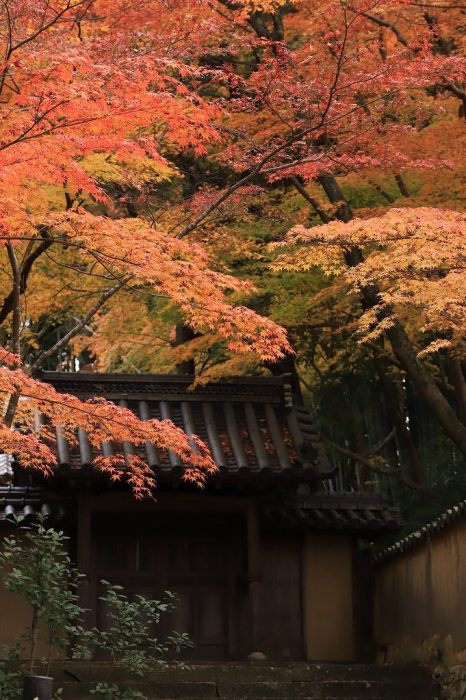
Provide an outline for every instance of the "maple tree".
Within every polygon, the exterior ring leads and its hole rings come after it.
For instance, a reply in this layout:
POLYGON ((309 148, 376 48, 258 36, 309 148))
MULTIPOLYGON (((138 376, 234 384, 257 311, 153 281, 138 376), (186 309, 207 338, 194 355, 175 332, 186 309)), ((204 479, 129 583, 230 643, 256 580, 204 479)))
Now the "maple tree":
MULTIPOLYGON (((135 166, 143 160, 164 166, 158 143, 159 138, 181 149, 188 148, 199 155, 205 152, 205 143, 219 139, 215 122, 219 110, 201 98, 197 87, 207 73, 189 66, 182 49, 175 59, 163 48, 168 37, 153 30, 159 18, 159 9, 102 2, 4 2, 1 19, 4 62, 1 67, 1 235, 10 269, 6 274, 6 291, 0 315, 2 322, 10 322, 9 349, 1 352, 0 388, 5 399, 1 449, 16 455, 22 466, 49 471, 57 461, 49 442, 51 426, 59 427, 71 440, 78 426, 86 430, 94 447, 106 440, 139 444, 149 441, 179 454, 186 466, 183 478, 201 483, 216 468, 206 447, 193 436, 188 437, 168 421, 141 421, 129 411, 100 400, 82 402, 71 396, 61 395, 33 376, 42 364, 81 331, 113 295, 123 288, 137 289, 138 285, 149 285, 154 295, 172 298, 195 329, 214 327, 232 350, 254 352, 268 359, 288 349, 285 333, 273 323, 242 306, 232 305, 231 293, 250 292, 250 285, 208 268, 208 257, 200 246, 188 244, 163 231, 156 231, 141 220, 121 218, 109 211, 104 216, 78 204, 81 199, 111 206, 109 198, 94 178, 87 174, 84 159, 100 152, 135 166), (71 248, 76 254, 69 266, 101 282, 88 290, 90 301, 78 322, 48 350, 38 350, 34 359, 21 364, 21 339, 28 326, 27 311, 22 303, 31 273, 40 256, 71 248), (62 188, 64 206, 51 211, 50 188, 62 188), (47 422, 37 430, 27 429, 33 412, 46 417, 47 422)), ((137 495, 146 494, 154 482, 152 471, 138 457, 118 456, 97 458, 96 467, 118 480, 124 473, 137 495)))
MULTIPOLYGON (((274 139, 279 134, 291 134, 308 120, 325 114, 328 123, 311 139, 298 140, 289 151, 282 151, 264 170, 270 180, 286 180, 294 186, 312 207, 323 223, 321 241, 308 232, 307 241, 321 244, 288 256, 287 269, 308 268, 319 264, 332 273, 339 271, 335 258, 346 267, 344 277, 362 300, 362 324, 366 323, 365 341, 379 340, 382 330, 388 338, 394 354, 393 363, 409 377, 419 394, 460 451, 466 455, 466 439, 464 403, 465 386, 463 366, 464 240, 464 219, 446 211, 440 226, 435 225, 440 212, 423 208, 413 213, 396 210, 391 220, 369 220, 359 241, 352 227, 353 212, 337 180, 351 173, 392 173, 403 197, 410 195, 401 173, 411 170, 453 169, 451 159, 447 163, 435 148, 424 154, 418 146, 424 127, 446 109, 460 100, 459 116, 464 116, 464 61, 460 53, 464 39, 456 24, 464 7, 441 5, 449 13, 447 22, 415 3, 334 4, 316 8, 303 5, 290 18, 288 28, 274 15, 254 29, 281 43, 282 63, 264 61, 255 76, 256 86, 263 80, 262 114, 268 116, 268 129, 258 133, 274 139), (410 304, 425 317, 421 330, 434 334, 429 350, 450 349, 453 398, 445 395, 430 367, 422 361, 411 332, 407 334, 403 316, 396 314, 393 305, 405 312, 410 304), (393 229, 404 229, 408 242, 389 245, 377 256, 369 246, 389 244, 393 229), (306 183, 319 183, 332 207, 327 206, 306 189, 306 183), (334 231, 338 231, 338 246, 332 245, 334 231), (451 245, 452 250, 439 256, 439 250, 451 245), (369 231, 376 230, 380 238, 372 240, 369 231), (297 44, 294 50, 282 44, 286 41, 297 44), (371 252, 368 261, 364 256, 368 247, 371 252), (442 280, 433 290, 436 276, 442 280), (332 219, 344 222, 333 227, 332 219), (405 142, 414 135, 409 149, 405 142)), ((393 428, 406 442, 408 450, 413 453, 412 439, 397 408, 393 428)), ((392 393, 390 377, 378 362, 381 383, 392 393)), ((385 351, 375 342, 376 362, 385 351)), ((303 242, 302 237, 291 234, 287 241, 303 242)), ((390 204, 395 199, 379 188, 390 204)))
MULTIPOLYGON (((376 333, 365 337, 373 349, 378 377, 392 404, 395 387, 380 358, 404 372, 456 446, 465 454, 465 387, 463 366, 464 220, 451 213, 422 208, 413 215, 418 236, 386 247, 385 252, 366 261, 358 241, 353 240, 352 230, 340 225, 338 253, 332 245, 332 219, 350 223, 354 213, 338 182, 350 175, 367 177, 391 205, 397 197, 378 187, 376 178, 392 176, 402 196, 411 199, 409 206, 417 204, 405 182, 405 174, 416 169, 431 185, 419 200, 431 206, 440 184, 437 170, 442 169, 447 187, 456 181, 456 197, 443 196, 442 206, 462 207, 458 189, 465 164, 459 161, 465 129, 452 118, 455 110, 464 117, 464 37, 460 30, 463 8, 454 4, 428 7, 418 3, 388 3, 330 4, 317 7, 302 3, 292 12, 289 6, 249 16, 248 24, 262 40, 270 40, 270 54, 262 57, 252 79, 257 99, 246 128, 241 97, 237 127, 253 144, 246 155, 259 165, 271 141, 283 146, 261 170, 274 185, 293 186, 311 206, 318 220, 325 223, 319 248, 314 245, 304 257, 301 247, 292 258, 299 270, 302 257, 331 268, 333 251, 348 268, 343 276, 351 280, 362 303, 362 321, 374 325, 376 333), (438 368, 421 360, 426 347, 417 347, 419 333, 425 337, 427 330, 433 337, 428 348, 447 351, 449 356, 447 382, 438 376, 438 368), (390 357, 380 343, 380 330, 388 337, 394 354, 390 357), (402 316, 394 314, 386 285, 389 279, 398 312, 402 307, 402 316), (309 137, 306 125, 326 121, 309 137), (436 218, 442 216, 445 228, 435 226, 436 218), (439 251, 446 246, 453 246, 450 255, 439 251), (422 323, 413 323, 421 310, 422 323)), ((393 408, 395 427, 415 463, 415 450, 401 410, 393 408)), ((367 223, 384 234, 382 242, 391 237, 386 218, 367 223)), ((400 226, 411 218, 409 212, 396 211, 400 226)), ((381 214, 380 204, 377 210, 362 212, 364 216, 381 214)), ((227 155, 237 152, 236 142, 227 155)), ((369 235, 363 249, 372 244, 369 235)))
MULTIPOLYGON (((226 156, 240 155, 240 168, 248 161, 259 165, 273 187, 292 185, 311 206, 317 218, 326 224, 333 219, 350 222, 354 213, 339 184, 350 173, 365 176, 390 205, 400 196, 411 199, 409 206, 415 205, 404 175, 416 169, 429 184, 418 201, 431 206, 442 191, 438 171, 443 169, 447 195, 440 195, 441 206, 461 207, 461 178, 464 172, 460 145, 464 140, 464 128, 451 117, 456 110, 464 117, 464 61, 460 54, 465 41, 461 29, 462 7, 452 4, 428 7, 415 3, 328 4, 317 8, 301 2, 295 9, 289 6, 249 15, 248 26, 260 37, 262 54, 246 90, 252 82, 255 99, 246 122, 240 82, 234 84, 233 101, 239 105, 234 142, 226 156), (376 183, 379 178, 391 175, 400 191, 390 195, 376 183), (326 123, 309 138, 307 126, 324 115, 326 123), (278 152, 264 165, 270 142, 277 144, 278 152), (252 146, 239 154, 238 144, 248 141, 252 146), (264 49, 264 39, 269 40, 269 55, 264 49)), ((364 321, 373 320, 378 334, 366 337, 367 347, 372 347, 378 375, 393 416, 395 434, 404 442, 413 466, 414 484, 422 479, 416 449, 400 404, 390 370, 395 367, 410 378, 419 394, 457 447, 465 453, 465 386, 463 365, 462 310, 464 295, 464 221, 447 212, 442 221, 456 224, 442 230, 434 226, 438 211, 425 209, 417 211, 418 246, 388 246, 384 255, 370 257, 374 265, 369 286, 358 285, 364 321), (385 302, 390 294, 374 285, 378 274, 395 288, 412 265, 416 275, 397 297, 398 318, 385 302), (422 361, 426 331, 433 336, 428 348, 448 352, 446 381, 441 364, 422 361), (394 352, 391 357, 381 341, 382 321, 394 352), (454 250, 449 260, 438 250, 454 242, 454 250), (420 332, 421 348, 417 347, 420 332)), ((342 248, 346 253, 347 277, 354 280, 369 268, 358 245, 352 245, 351 232, 340 226, 340 260, 342 248)), ((326 244, 324 234, 319 251, 312 247, 305 259, 321 260, 327 269, 332 260, 328 257, 332 228, 326 244)), ((302 248, 293 257, 299 270, 302 248)), ((369 222, 381 231, 386 221, 369 222)), ((377 211, 362 212, 363 216, 381 214, 380 204, 377 211)), ((397 211, 401 224, 410 214, 397 211)), ((231 12, 239 6, 224 2, 231 12)), ((289 321, 285 314, 280 320, 287 326, 289 321)))
MULTIPOLYGON (((438 190, 439 169, 449 183, 461 177, 460 149, 451 149, 451 141, 464 139, 459 121, 465 114, 465 66, 460 28, 463 8, 453 2, 435 5, 393 0, 365 2, 253 2, 178 0, 169 4, 88 2, 6 2, 1 19, 5 61, 2 67, 2 234, 8 271, 1 282, 4 298, 0 320, 11 331, 3 339, 13 353, 22 355, 26 378, 69 346, 90 351, 98 368, 159 368, 194 360, 205 379, 277 362, 290 349, 281 325, 325 329, 351 315, 350 339, 356 326, 373 356, 381 384, 393 394, 394 383, 381 337, 388 337, 393 353, 389 365, 406 374, 453 442, 465 452, 462 314, 463 218, 446 209, 461 208, 460 200, 438 190), (280 258, 293 283, 278 291, 268 264, 275 255, 264 244, 293 228, 286 244, 299 247, 280 258), (433 353, 448 353, 454 377, 453 403, 439 384, 433 353), (345 194, 345 185, 352 182, 360 191, 374 190, 378 206, 359 207, 363 222, 353 220, 355 206, 345 194), (275 309, 266 285, 273 289, 272 300, 298 290, 304 300, 309 285, 308 301, 275 309), (60 325, 66 328, 59 340, 44 348, 42 334, 60 325), (189 326, 191 339, 179 346, 173 327, 182 322, 189 326), (411 173, 428 184, 413 198, 411 173), (262 296, 252 296, 248 275, 255 277, 262 296), (306 276, 319 264, 329 276, 306 276), (399 208, 399 197, 413 210, 399 208), (82 312, 75 322, 77 299, 82 312), (397 205, 385 216, 386 205, 397 205)), ((5 366, 6 428, 27 385, 14 391, 5 366)), ((413 444, 402 413, 394 409, 396 431, 415 461, 413 444)), ((39 409, 58 425, 64 419, 40 404, 39 409)), ((70 433, 79 423, 76 412, 69 419, 70 433)), ((101 440, 101 424, 89 428, 101 440)), ((201 448, 207 472, 213 466, 201 448)), ((291 353, 285 362, 294 371, 291 353)))

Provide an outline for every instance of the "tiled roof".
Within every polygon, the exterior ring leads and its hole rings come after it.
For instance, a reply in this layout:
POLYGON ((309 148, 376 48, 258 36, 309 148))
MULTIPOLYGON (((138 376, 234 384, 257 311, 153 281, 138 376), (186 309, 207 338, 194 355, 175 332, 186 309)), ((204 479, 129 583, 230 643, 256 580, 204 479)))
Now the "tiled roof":
MULTIPOLYGON (((191 389, 192 377, 172 375, 142 375, 44 372, 42 377, 60 391, 74 394, 84 398, 101 396, 131 409, 143 419, 168 418, 188 434, 196 434, 209 445, 214 459, 222 474, 267 474, 273 477, 292 474, 309 479, 327 478, 333 470, 323 451, 318 433, 311 416, 305 408, 293 404, 291 389, 286 377, 235 379, 191 389)), ((158 450, 151 443, 141 450, 130 444, 115 447, 105 442, 101 451, 107 455, 115 451, 137 452, 160 474, 176 474, 182 467, 176 455, 158 450)), ((95 457, 85 432, 81 430, 78 435, 79 448, 72 449, 61 434, 57 432, 57 450, 60 465, 77 469, 90 464, 95 457)))
POLYGON ((401 554, 419 544, 433 535, 443 530, 461 518, 466 516, 466 499, 456 505, 448 509, 438 517, 428 522, 422 527, 415 531, 374 555, 371 560, 373 565, 380 564, 401 554))
POLYGON ((12 465, 13 461, 14 461, 10 454, 0 453, 0 480, 11 477, 13 473, 12 465))
POLYGON ((46 492, 41 487, 4 486, 0 486, 0 521, 16 516, 29 517, 33 517, 40 513, 45 516, 49 516, 53 515, 55 519, 61 519, 65 514, 66 510, 62 502, 58 502, 53 498, 47 497, 46 492))
MULTIPOLYGON (((363 493, 338 493, 318 492, 302 498, 278 499, 259 502, 259 516, 262 527, 267 531, 294 532, 298 533, 313 532, 349 532, 361 536, 374 536, 399 528, 400 518, 398 511, 387 504, 379 495, 363 493)), ((54 520, 61 519, 73 511, 72 498, 64 502, 58 492, 54 494, 41 487, 0 487, 0 521, 16 516, 34 517, 38 513, 52 516, 54 520)))
POLYGON ((262 521, 264 528, 272 530, 277 529, 299 532, 320 531, 349 531, 355 534, 369 536, 398 530, 401 523, 400 512, 385 501, 382 495, 357 492, 318 492, 299 498, 290 499, 281 503, 272 502, 262 508, 262 521))

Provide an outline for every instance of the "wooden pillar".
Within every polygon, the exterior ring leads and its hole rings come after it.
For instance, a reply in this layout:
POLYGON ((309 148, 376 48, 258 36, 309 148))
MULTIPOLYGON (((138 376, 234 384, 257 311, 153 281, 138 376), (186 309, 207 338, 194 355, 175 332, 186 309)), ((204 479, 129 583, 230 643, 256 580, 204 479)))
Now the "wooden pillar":
POLYGON ((91 574, 92 570, 91 529, 91 512, 90 505, 85 496, 80 496, 78 504, 78 520, 77 565, 79 571, 83 576, 79 584, 79 592, 80 604, 86 611, 86 622, 90 625, 95 625, 95 597, 93 593, 94 580, 91 574))
POLYGON ((248 584, 250 616, 250 653, 263 651, 260 647, 261 642, 260 625, 260 604, 263 579, 260 560, 260 538, 257 508, 253 500, 249 502, 247 517, 247 541, 248 563, 248 584))

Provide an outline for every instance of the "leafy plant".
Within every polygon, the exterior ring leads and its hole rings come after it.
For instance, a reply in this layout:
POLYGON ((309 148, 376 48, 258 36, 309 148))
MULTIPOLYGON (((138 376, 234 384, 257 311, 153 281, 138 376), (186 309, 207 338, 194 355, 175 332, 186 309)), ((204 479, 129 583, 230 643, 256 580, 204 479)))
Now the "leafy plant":
POLYGON ((20 657, 18 646, 11 649, 5 648, 7 655, 5 660, 0 666, 0 696, 1 700, 17 700, 20 692, 22 675, 20 657))
POLYGON ((29 645, 29 656, 28 671, 32 673, 37 659, 37 651, 39 634, 42 628, 47 637, 48 651, 46 662, 48 674, 51 652, 53 647, 65 648, 68 639, 67 628, 80 618, 82 609, 78 602, 77 587, 80 576, 72 563, 66 548, 67 538, 63 532, 45 526, 45 518, 39 518, 38 522, 21 527, 22 536, 13 536, 5 538, 0 554, 0 569, 6 589, 24 597, 30 605, 32 610, 31 622, 23 636, 23 642, 29 645))
POLYGON ((146 696, 141 692, 130 689, 123 689, 116 684, 111 684, 103 682, 97 684, 91 691, 92 695, 101 700, 145 700, 146 696))
POLYGON ((160 624, 161 616, 174 610, 176 606, 176 596, 167 590, 162 600, 151 600, 141 595, 136 595, 134 600, 130 600, 121 586, 102 580, 101 584, 104 588, 104 594, 99 598, 106 608, 108 628, 104 630, 97 628, 86 629, 81 626, 67 628, 76 641, 73 647, 74 658, 86 658, 92 653, 92 649, 96 648, 110 656, 115 665, 129 671, 132 675, 141 677, 148 672, 168 664, 165 657, 172 652, 179 653, 183 648, 191 645, 188 635, 184 633, 172 632, 163 640, 155 636, 155 627, 160 624))
MULTIPOLYGON (((87 628, 81 623, 85 611, 79 604, 77 588, 81 576, 71 560, 66 548, 68 539, 64 533, 46 526, 44 517, 37 522, 20 528, 22 533, 5 538, 0 554, 0 575, 7 590, 17 593, 27 600, 32 610, 31 621, 16 648, 9 650, 7 660, 0 670, 0 700, 18 700, 24 669, 21 662, 21 652, 27 644, 29 655, 26 671, 32 673, 36 665, 39 632, 46 634, 48 645, 47 658, 43 660, 49 673, 52 648, 70 649, 72 658, 88 658, 98 650, 109 656, 116 666, 139 678, 167 664, 166 656, 192 644, 186 634, 172 632, 164 640, 154 635, 163 614, 173 611, 176 606, 176 595, 167 591, 161 600, 150 600, 139 594, 131 601, 120 586, 101 580, 104 592, 100 599, 107 611, 107 629, 87 628)), ((99 682, 91 692, 98 697, 110 700, 145 699, 142 693, 110 683, 99 682)), ((21 525, 23 518, 16 518, 17 525, 21 525)))

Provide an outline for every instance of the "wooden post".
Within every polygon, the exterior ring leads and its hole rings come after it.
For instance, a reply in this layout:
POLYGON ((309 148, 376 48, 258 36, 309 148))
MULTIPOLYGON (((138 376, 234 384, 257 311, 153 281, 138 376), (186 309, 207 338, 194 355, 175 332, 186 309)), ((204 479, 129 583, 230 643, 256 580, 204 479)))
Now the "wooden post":
POLYGON ((86 621, 91 626, 95 624, 95 609, 94 611, 95 600, 92 600, 92 582, 90 577, 91 571, 91 514, 90 505, 85 496, 79 497, 78 515, 77 562, 78 570, 83 576, 79 584, 79 592, 80 604, 86 611, 85 615, 86 621))
POLYGON ((52 700, 53 694, 53 678, 44 676, 29 675, 24 677, 23 692, 23 700, 52 700))
POLYGON ((260 610, 260 603, 262 584, 262 576, 260 566, 260 551, 259 528, 256 505, 251 499, 248 509, 248 525, 247 529, 248 537, 248 579, 250 614, 250 626, 251 634, 250 638, 251 646, 250 652, 260 652, 260 622, 259 618, 260 610))

